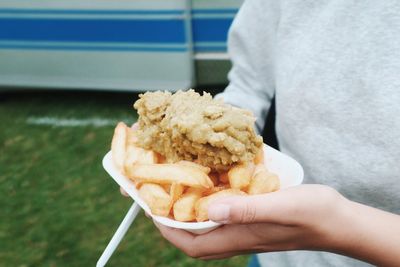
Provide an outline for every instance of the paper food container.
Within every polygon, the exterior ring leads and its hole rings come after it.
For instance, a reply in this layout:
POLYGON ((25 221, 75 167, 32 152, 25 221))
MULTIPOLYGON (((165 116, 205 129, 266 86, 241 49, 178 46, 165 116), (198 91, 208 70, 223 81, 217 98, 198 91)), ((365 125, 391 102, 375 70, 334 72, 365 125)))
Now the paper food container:
MULTIPOLYGON (((170 219, 170 218, 153 215, 145 202, 141 199, 133 182, 128 178, 119 172, 119 171, 114 165, 111 150, 103 157, 103 167, 116 182, 121 187, 137 202, 139 206, 157 222, 169 227, 182 229, 197 234, 202 234, 210 231, 218 227, 220 224, 212 221, 200 222, 181 222, 170 219)), ((280 179, 281 189, 284 189, 293 186, 299 185, 302 183, 304 175, 303 169, 299 163, 290 157, 271 147, 264 144, 263 151, 264 149, 264 161, 265 165, 269 171, 278 175, 280 179)))

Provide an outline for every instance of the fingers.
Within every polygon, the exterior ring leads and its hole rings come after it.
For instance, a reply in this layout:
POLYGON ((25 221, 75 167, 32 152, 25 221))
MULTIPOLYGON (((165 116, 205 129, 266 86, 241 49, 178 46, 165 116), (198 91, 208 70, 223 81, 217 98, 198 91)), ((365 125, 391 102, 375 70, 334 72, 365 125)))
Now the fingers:
POLYGON ((155 225, 159 230, 163 237, 166 239, 176 247, 184 252, 189 256, 191 248, 190 249, 188 245, 192 243, 194 239, 194 235, 190 233, 183 230, 172 228, 170 228, 160 224, 153 220, 153 221, 155 225))
POLYGON ((123 196, 128 197, 129 197, 128 193, 121 187, 120 188, 120 192, 123 196))
POLYGON ((255 242, 253 236, 249 236, 246 226, 236 225, 232 225, 224 226, 203 235, 195 235, 183 230, 171 228, 155 223, 156 227, 159 229, 164 238, 165 238, 175 246, 191 257, 204 259, 223 258, 235 255, 243 251, 249 251, 252 249, 255 242), (244 239, 239 239, 236 237, 243 235, 248 237, 244 239))
POLYGON ((199 258, 199 259, 204 260, 214 260, 230 258, 235 256, 248 254, 255 253, 261 253, 266 251, 264 251, 255 249, 253 250, 248 250, 238 251, 226 253, 211 255, 200 257, 199 258))

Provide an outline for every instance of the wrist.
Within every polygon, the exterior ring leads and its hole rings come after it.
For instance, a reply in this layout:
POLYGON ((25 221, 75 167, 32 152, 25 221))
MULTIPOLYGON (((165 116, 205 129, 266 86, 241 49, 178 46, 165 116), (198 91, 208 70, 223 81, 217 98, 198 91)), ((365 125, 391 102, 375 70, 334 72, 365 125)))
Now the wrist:
POLYGON ((354 228, 354 224, 357 220, 357 210, 356 203, 340 195, 341 197, 332 208, 330 213, 328 227, 325 228, 324 234, 325 238, 324 243, 321 248, 322 250, 339 254, 346 255, 348 251, 353 249, 354 245, 358 242, 357 239, 357 229, 354 228))
POLYGON ((347 238, 350 238, 349 231, 351 231, 351 225, 354 218, 353 206, 352 202, 337 192, 338 191, 331 190, 335 192, 326 198, 329 200, 323 205, 323 212, 315 219, 314 230, 316 234, 316 238, 312 242, 311 249, 316 250, 320 250, 338 253, 342 250, 344 244, 348 244, 347 238))

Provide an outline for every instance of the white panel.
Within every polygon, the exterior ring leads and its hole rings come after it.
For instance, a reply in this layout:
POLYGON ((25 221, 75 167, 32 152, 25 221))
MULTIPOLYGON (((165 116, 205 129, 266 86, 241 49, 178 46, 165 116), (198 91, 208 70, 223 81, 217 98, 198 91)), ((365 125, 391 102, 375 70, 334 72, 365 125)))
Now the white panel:
POLYGON ((72 88, 130 90, 172 90, 189 88, 192 84, 191 75, 192 77, 191 61, 185 53, 162 53, 158 52, 148 53, 107 52, 53 51, 37 51, 9 50, 5 52, 0 50, 0 85, 15 85, 33 87, 49 87, 72 88))
MULTIPOLYGON (((150 48, 154 47, 169 48, 185 48, 178 51, 165 52, 123 51, 116 51, 102 50, 90 51, 75 49, 42 49, 23 48, 15 49, 4 47, 8 45, 45 45, 49 42, 33 42, 0 40, 0 85, 7 86, 11 85, 15 86, 67 88, 84 88, 122 90, 143 90, 168 89, 172 90, 188 88, 194 83, 193 56, 191 47, 190 6, 189 0, 61 0, 43 0, 39 1, 25 0, 1 0, 0 9, 14 8, 44 10, 42 9, 95 10, 187 10, 184 14, 172 15, 185 21, 187 44, 147 44, 79 43, 63 43, 51 42, 51 45, 69 46, 95 45, 99 47, 116 46, 120 45, 125 46, 150 48)), ((59 17, 68 16, 78 18, 86 16, 91 19, 95 16, 106 19, 115 18, 111 15, 87 15, 83 14, 71 15, 60 14, 59 17)), ((4 18, 29 16, 22 14, 6 14, 2 12, 0 16, 4 18)), ((143 18, 141 14, 120 16, 125 20, 127 16, 133 16, 137 18, 143 18)), ((54 18, 58 16, 53 14, 43 14, 42 17, 50 16, 54 18)), ((160 14, 160 18, 165 18, 171 14, 160 14)), ((35 14, 30 16, 37 18, 42 15, 35 14)), ((146 18, 154 19, 156 15, 151 15, 146 18)))

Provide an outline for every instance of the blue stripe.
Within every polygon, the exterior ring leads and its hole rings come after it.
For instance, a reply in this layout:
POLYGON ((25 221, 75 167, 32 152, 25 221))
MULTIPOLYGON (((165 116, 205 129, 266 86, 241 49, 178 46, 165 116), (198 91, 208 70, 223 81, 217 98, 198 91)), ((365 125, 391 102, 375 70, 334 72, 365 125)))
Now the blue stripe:
POLYGON ((23 8, 15 9, 9 8, 11 9, 0 9, 0 14, 43 14, 47 15, 52 14, 61 14, 82 15, 180 15, 184 14, 184 10, 76 10, 54 9, 25 9, 23 8))
MULTIPOLYGON (((78 45, 71 46, 65 45, 59 45, 23 44, 19 45, 15 44, 0 44, 0 49, 16 49, 39 50, 70 50, 75 51, 79 50, 86 51, 121 51, 144 52, 184 52, 188 51, 188 48, 182 47, 171 47, 173 48, 165 47, 146 47, 112 46, 102 46, 90 45, 92 46, 78 45)), ((226 52, 227 48, 226 45, 195 45, 194 48, 195 52, 226 52)))
POLYGON ((193 19, 192 23, 193 35, 194 42, 227 42, 227 34, 233 19, 229 18, 219 19, 200 18, 198 19, 193 19))
POLYGON ((191 13, 196 15, 201 14, 230 14, 235 15, 238 11, 238 9, 193 9, 191 13))
POLYGON ((136 20, 120 19, 122 20, 110 19, 103 20, 99 19, 10 19, 0 18, 0 24, 2 29, 0 32, 0 40, 15 41, 48 41, 71 42, 110 42, 133 43, 186 43, 186 38, 184 21, 176 19, 154 20, 136 20))
POLYGON ((55 45, 14 45, 0 44, 0 49, 12 49, 35 50, 63 50, 67 51, 69 50, 74 51, 78 50, 83 51, 105 51, 124 52, 128 51, 137 52, 185 52, 189 49, 182 47, 182 48, 152 47, 138 47, 108 46, 107 47, 101 46, 77 46, 55 45))
POLYGON ((194 47, 194 51, 197 52, 226 52, 227 50, 227 46, 223 46, 203 45, 195 45, 194 47))

